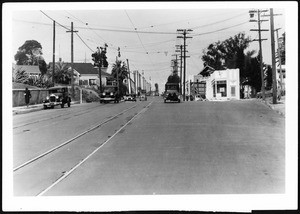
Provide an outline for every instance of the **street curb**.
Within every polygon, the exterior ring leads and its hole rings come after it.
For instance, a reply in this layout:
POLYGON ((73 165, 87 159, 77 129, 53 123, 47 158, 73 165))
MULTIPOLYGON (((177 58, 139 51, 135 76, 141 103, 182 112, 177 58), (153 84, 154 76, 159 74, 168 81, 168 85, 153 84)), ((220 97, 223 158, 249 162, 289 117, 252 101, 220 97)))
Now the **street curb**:
MULTIPOLYGON (((37 111, 44 110, 43 105, 41 104, 39 105, 34 107, 32 106, 27 109, 17 110, 19 109, 11 110, 13 111, 13 115, 25 114, 28 113, 37 111)), ((80 104, 78 100, 77 102, 71 102, 71 105, 80 104)))
POLYGON ((260 102, 264 103, 264 104, 274 111, 282 116, 286 117, 284 116, 286 115, 282 112, 278 110, 277 110, 270 104, 266 101, 260 100, 260 102))

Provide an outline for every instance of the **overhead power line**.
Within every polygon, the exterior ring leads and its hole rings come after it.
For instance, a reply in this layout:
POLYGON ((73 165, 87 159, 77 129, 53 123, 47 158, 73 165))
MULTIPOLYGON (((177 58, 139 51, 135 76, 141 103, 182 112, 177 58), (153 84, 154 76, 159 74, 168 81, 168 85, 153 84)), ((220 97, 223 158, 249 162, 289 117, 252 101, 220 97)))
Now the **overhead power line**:
POLYGON ((249 22, 250 21, 247 21, 240 23, 229 27, 223 28, 213 31, 202 33, 198 34, 194 34, 191 36, 199 36, 213 33, 229 29, 235 27, 242 25, 249 22))
POLYGON ((219 21, 203 25, 191 28, 191 29, 195 30, 193 29, 198 29, 198 28, 210 26, 216 24, 222 23, 235 18, 239 17, 243 15, 245 15, 244 11, 243 13, 237 15, 227 19, 223 19, 219 21))
POLYGON ((69 32, 70 30, 70 28, 68 28, 58 22, 49 16, 41 10, 39 11, 42 13, 47 17, 53 21, 55 21, 55 23, 56 23, 62 27, 68 30, 69 32))

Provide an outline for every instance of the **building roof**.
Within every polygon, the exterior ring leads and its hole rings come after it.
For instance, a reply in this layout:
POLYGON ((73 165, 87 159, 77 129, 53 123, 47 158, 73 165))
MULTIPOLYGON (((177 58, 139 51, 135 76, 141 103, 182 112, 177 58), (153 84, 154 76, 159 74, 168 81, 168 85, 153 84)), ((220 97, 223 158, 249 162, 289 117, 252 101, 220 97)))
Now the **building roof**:
MULTIPOLYGON (((77 71, 82 75, 82 74, 91 75, 91 74, 98 75, 98 68, 93 66, 93 64, 89 63, 73 63, 73 68, 77 71)), ((108 76, 109 76, 111 75, 107 73, 102 70, 101 71, 101 75, 108 76)))
MULTIPOLYGON (((74 62, 73 65, 74 70, 75 70, 81 75, 98 75, 98 69, 97 67, 95 68, 92 63, 78 63, 74 62)), ((105 73, 102 69, 101 74, 101 75, 105 76, 109 76, 111 75, 106 72, 105 73)), ((71 66, 71 63, 67 62, 63 62, 69 66, 71 66)), ((49 64, 51 68, 52 62, 49 63, 49 64)))
POLYGON ((215 71, 215 69, 207 65, 208 66, 203 67, 205 68, 197 75, 201 74, 203 76, 207 76, 211 74, 215 71))
POLYGON ((40 69, 39 71, 39 66, 37 65, 15 65, 15 69, 16 71, 19 70, 25 70, 26 73, 35 74, 41 74, 40 69))

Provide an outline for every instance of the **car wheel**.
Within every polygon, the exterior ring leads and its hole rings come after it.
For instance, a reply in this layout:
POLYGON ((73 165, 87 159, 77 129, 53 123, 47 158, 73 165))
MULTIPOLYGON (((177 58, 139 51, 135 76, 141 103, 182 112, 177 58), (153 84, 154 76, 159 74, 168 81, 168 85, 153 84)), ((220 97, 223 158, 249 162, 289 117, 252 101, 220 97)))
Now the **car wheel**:
POLYGON ((54 106, 51 106, 51 109, 54 109, 54 106))
POLYGON ((47 109, 47 106, 44 105, 43 108, 46 109, 47 109))

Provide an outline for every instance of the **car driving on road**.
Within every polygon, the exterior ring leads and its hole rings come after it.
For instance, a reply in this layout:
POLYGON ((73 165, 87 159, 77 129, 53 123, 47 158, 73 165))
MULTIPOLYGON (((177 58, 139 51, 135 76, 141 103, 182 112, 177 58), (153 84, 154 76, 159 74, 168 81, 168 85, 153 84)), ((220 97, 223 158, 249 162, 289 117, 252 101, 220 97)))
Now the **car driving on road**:
POLYGON ((147 99, 146 90, 141 90, 140 95, 140 101, 143 101, 141 100, 146 101, 147 101, 147 99))
POLYGON ((44 109, 49 108, 53 108, 58 105, 60 105, 63 109, 66 103, 69 108, 71 105, 71 97, 69 93, 70 92, 70 88, 67 86, 55 86, 57 87, 52 87, 48 89, 49 93, 49 96, 45 97, 47 98, 43 100, 43 105, 44 109))
POLYGON ((181 99, 181 94, 179 92, 179 84, 177 83, 166 83, 165 87, 164 100, 165 104, 167 101, 171 101, 180 103, 181 99))

